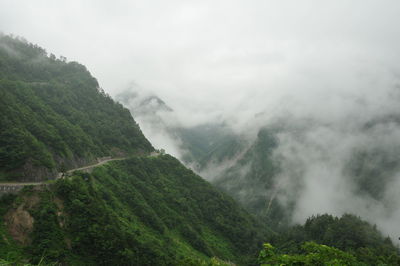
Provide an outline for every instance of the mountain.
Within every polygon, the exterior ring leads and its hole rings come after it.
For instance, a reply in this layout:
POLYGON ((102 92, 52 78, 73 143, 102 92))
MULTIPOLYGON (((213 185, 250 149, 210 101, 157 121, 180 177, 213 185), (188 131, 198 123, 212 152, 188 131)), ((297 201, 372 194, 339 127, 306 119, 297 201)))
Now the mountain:
POLYGON ((61 166, 68 168, 74 168, 94 161, 99 157, 145 153, 153 151, 153 147, 143 135, 139 127, 131 117, 129 111, 113 100, 100 88, 96 79, 92 77, 84 66, 75 62, 65 62, 65 59, 57 59, 52 55, 48 56, 44 49, 20 39, 15 39, 8 36, 0 36, 0 180, 7 180, 32 181, 53 178, 61 166))
MULTIPOLYGON (((19 38, 0 36, 0 104, 1 123, 0 154, 2 179, 14 182, 53 179, 26 186, 18 194, 7 194, 0 198, 0 258, 17 265, 27 263, 55 263, 65 265, 196 265, 214 262, 232 261, 241 265, 254 264, 259 250, 268 230, 242 208, 229 196, 217 190, 170 155, 157 155, 149 141, 145 137, 127 109, 113 100, 100 89, 97 82, 82 65, 47 55, 46 51, 19 38), (69 169, 93 163, 99 157, 109 156, 120 159, 89 169, 74 172, 63 179, 53 180, 60 167, 69 169)), ((144 106, 158 104, 157 100, 148 99, 144 106)))
MULTIPOLYGON (((292 226, 287 222, 291 209, 275 200, 271 188, 273 181, 285 168, 275 160, 274 153, 280 146, 279 135, 285 128, 262 128, 254 142, 235 134, 224 124, 213 123, 191 128, 180 127, 172 121, 165 120, 174 110, 153 94, 140 99, 133 93, 130 97, 139 103, 139 109, 129 111, 106 95, 83 65, 47 54, 45 50, 18 38, 0 36, 0 49, 1 136, 0 143, 1 178, 25 187, 13 194, 6 194, 0 198, 0 263, 16 265, 38 264, 71 265, 257 265, 258 252, 263 259, 262 242, 270 242, 277 247, 279 258, 301 257, 300 245, 334 252, 330 261, 352 256, 368 264, 398 262, 399 250, 373 226, 354 216, 333 217, 325 216, 312 217, 302 226, 292 226), (220 189, 214 187, 170 155, 156 152, 133 118, 139 112, 141 118, 153 112, 153 122, 161 122, 182 141, 190 155, 187 163, 198 162, 195 168, 199 171, 209 170, 220 189), (252 216, 230 196, 221 190, 228 192, 258 217, 252 216), (115 159, 92 165, 100 156, 115 159), (63 178, 53 178, 59 169, 67 175, 63 178), (225 166, 214 173, 212 164, 225 166), (29 185, 18 181, 41 181, 29 185), (265 213, 265 202, 270 202, 265 213), (319 244, 306 244, 313 240, 319 244), (325 247, 320 244, 328 244, 334 247, 325 247)), ((15 185, 8 182, 0 182, 2 189, 15 185)), ((371 173, 349 167, 349 172, 371 173)))

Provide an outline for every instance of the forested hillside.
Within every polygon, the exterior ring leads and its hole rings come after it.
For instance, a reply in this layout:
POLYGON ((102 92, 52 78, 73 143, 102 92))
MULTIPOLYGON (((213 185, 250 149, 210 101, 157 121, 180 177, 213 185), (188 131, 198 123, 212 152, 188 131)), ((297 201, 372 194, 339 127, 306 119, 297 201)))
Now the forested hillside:
POLYGON ((130 159, 115 161, 94 169, 92 173, 75 172, 71 177, 24 188, 18 195, 7 195, 0 199, 0 258, 11 263, 51 263, 73 265, 189 265, 208 264, 213 256, 215 261, 224 260, 246 265, 256 263, 257 255, 265 238, 266 227, 254 219, 228 196, 216 190, 208 183, 168 155, 156 157, 149 155, 154 149, 143 135, 127 109, 115 102, 99 88, 98 83, 82 65, 47 55, 43 49, 18 38, 0 36, 0 121, 1 125, 0 154, 1 179, 17 181, 48 179, 61 168, 70 168, 89 163, 102 156, 125 157, 130 159))
MULTIPOLYGON (((188 149, 194 149, 188 161, 193 162, 197 160, 199 169, 205 169, 209 163, 222 164, 229 160, 233 163, 218 173, 216 184, 237 199, 250 211, 259 217, 253 217, 229 196, 214 187, 169 155, 150 154, 154 149, 144 136, 127 109, 113 100, 100 89, 98 83, 82 65, 47 55, 45 50, 18 38, 0 36, 0 179, 16 181, 52 179, 57 171, 84 165, 104 156, 123 157, 92 169, 88 172, 76 171, 66 178, 39 183, 34 186, 25 186, 18 194, 8 194, 0 198, 0 264, 19 265, 35 264, 71 265, 255 265, 262 263, 295 265, 321 265, 332 262, 353 265, 396 265, 399 261, 399 250, 373 226, 352 215, 345 215, 340 218, 326 215, 309 218, 304 226, 289 226, 290 207, 276 203, 271 188, 274 178, 283 170, 272 158, 273 151, 279 144, 275 135, 277 129, 265 128, 260 131, 255 142, 251 145, 217 125, 202 128, 176 129, 176 135, 185 141, 188 149)), ((361 177, 372 176, 375 172, 365 167, 369 153, 362 153, 358 163, 348 167, 348 171, 361 177)), ((166 104, 154 97, 143 102, 144 109, 153 102, 161 106, 166 104)), ((373 191, 373 183, 361 182, 373 191)))
POLYGON ((247 265, 255 263, 258 252, 265 237, 263 226, 259 224, 237 205, 230 197, 219 192, 172 157, 168 155, 158 157, 138 158, 113 162, 95 169, 92 174, 78 173, 66 180, 58 180, 55 185, 27 188, 17 197, 4 198, 1 203, 1 215, 5 218, 1 224, 2 232, 0 239, 0 257, 8 257, 16 262, 28 258, 32 263, 37 263, 44 257, 47 262, 63 262, 69 265, 198 265, 212 257, 247 265), (35 223, 27 223, 31 218, 35 223))
POLYGON ((0 180, 39 180, 53 177, 60 167, 72 168, 93 161, 98 157, 107 156, 121 156, 129 154, 145 153, 153 150, 151 145, 142 134, 139 127, 132 118, 128 110, 123 108, 121 104, 115 102, 100 88, 98 83, 84 66, 75 62, 66 62, 65 58, 57 59, 52 54, 48 56, 44 49, 20 39, 12 38, 8 36, 0 36, 0 180))

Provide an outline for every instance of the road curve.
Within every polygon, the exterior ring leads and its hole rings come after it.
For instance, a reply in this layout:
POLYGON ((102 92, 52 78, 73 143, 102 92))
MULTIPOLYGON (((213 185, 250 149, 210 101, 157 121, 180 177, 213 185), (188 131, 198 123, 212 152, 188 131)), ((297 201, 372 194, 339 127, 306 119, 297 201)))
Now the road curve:
MULTIPOLYGON (((71 173, 75 171, 79 171, 88 170, 93 168, 104 164, 111 161, 122 160, 124 160, 128 158, 129 157, 122 157, 118 158, 112 158, 103 160, 95 164, 81 167, 69 170, 65 173, 71 173)), ((62 175, 62 173, 58 173, 57 179, 58 177, 59 179, 62 175)))
MULTIPOLYGON (((112 158, 103 160, 95 164, 90 165, 77 168, 68 170, 66 173, 71 173, 75 171, 79 171, 88 170, 104 164, 111 161, 122 160, 124 160, 129 157, 121 157, 119 158, 112 158)), ((47 181, 44 181, 40 182, 7 182, 1 183, 0 181, 0 186, 20 186, 35 185, 39 185, 44 183, 47 181)), ((58 179, 62 177, 62 173, 58 173, 56 177, 56 179, 58 179)))

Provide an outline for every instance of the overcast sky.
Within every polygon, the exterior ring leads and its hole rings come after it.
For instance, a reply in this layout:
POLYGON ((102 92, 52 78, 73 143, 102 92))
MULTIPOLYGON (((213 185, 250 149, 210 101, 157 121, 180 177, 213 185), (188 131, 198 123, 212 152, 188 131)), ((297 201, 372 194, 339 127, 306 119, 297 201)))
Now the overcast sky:
POLYGON ((327 93, 331 92, 348 93, 356 87, 375 82, 391 75, 397 75, 400 61, 400 1, 394 0, 339 0, 331 1, 311 0, 275 1, 271 0, 237 1, 232 0, 222 1, 132 1, 70 0, 66 1, 34 0, 0 0, 0 30, 7 34, 20 35, 54 53, 85 64, 107 92, 114 96, 133 81, 144 89, 153 91, 176 108, 189 109, 193 112, 210 112, 216 109, 228 113, 240 108, 244 113, 249 109, 251 114, 261 111, 269 103, 287 94, 299 95, 306 91, 327 93))

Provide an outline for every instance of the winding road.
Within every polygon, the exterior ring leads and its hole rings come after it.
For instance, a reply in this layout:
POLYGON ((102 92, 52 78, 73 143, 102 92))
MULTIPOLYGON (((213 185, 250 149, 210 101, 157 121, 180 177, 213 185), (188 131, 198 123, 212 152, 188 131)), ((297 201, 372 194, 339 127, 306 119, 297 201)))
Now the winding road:
MULTIPOLYGON (((39 185, 44 183, 48 181, 42 181, 40 182, 3 182, 5 183, 0 182, 0 192, 7 192, 16 191, 25 186, 30 185, 39 185)), ((77 171, 81 171, 90 170, 98 166, 102 165, 111 161, 122 160, 124 160, 129 157, 122 157, 118 158, 111 158, 102 160, 99 162, 95 164, 85 166, 73 169, 66 171, 66 174, 73 173, 71 172, 77 171)), ((63 173, 58 173, 55 179, 59 179, 63 177, 63 173)))
MULTIPOLYGON (((46 183, 48 180, 44 181, 38 182, 3 182, 5 183, 0 182, 0 195, 4 193, 15 192, 19 191, 21 189, 25 186, 32 185, 40 185, 46 183)), ((62 178, 75 171, 87 171, 99 166, 107 163, 111 161, 124 160, 128 158, 128 157, 111 158, 107 157, 102 157, 104 158, 98 158, 99 162, 97 163, 69 170, 64 173, 58 173, 55 179, 54 180, 62 178)), ((163 154, 161 151, 161 153, 154 151, 149 154, 145 157, 156 157, 163 154)))
MULTIPOLYGON (((90 165, 77 168, 66 171, 66 174, 73 173, 71 172, 77 171, 81 171, 90 170, 96 167, 104 164, 111 161, 122 160, 124 160, 128 158, 129 157, 121 157, 119 158, 111 158, 102 160, 99 162, 95 164, 90 165)), ((56 179, 62 178, 63 173, 58 173, 56 179)))

